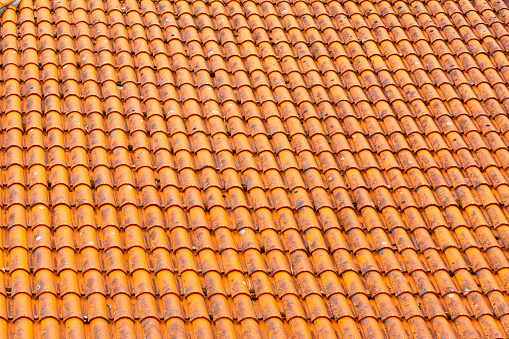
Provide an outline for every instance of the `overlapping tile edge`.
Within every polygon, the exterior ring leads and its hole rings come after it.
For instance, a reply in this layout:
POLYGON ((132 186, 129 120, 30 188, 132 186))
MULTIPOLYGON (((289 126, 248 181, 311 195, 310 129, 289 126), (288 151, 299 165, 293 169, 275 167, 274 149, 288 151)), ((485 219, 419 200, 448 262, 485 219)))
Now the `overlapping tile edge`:
POLYGON ((478 337, 499 338, 509 334, 508 181, 509 35, 507 29, 509 10, 505 1, 211 1, 23 0, 17 10, 10 8, 3 15, 1 29, 2 60, 1 77, 2 213, 0 291, 0 338, 234 338, 478 337))

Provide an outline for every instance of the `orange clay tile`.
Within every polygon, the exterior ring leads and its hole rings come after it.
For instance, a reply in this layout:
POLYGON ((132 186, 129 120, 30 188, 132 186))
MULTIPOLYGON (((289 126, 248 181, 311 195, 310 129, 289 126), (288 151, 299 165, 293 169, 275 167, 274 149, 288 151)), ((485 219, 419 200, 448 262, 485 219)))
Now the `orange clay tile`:
POLYGON ((7 7, 1 18, 0 65, 0 195, 1 203, 0 262, 0 338, 132 339, 195 338, 503 338, 509 336, 509 195, 509 3, 501 0, 223 0, 21 0, 18 6, 7 7))

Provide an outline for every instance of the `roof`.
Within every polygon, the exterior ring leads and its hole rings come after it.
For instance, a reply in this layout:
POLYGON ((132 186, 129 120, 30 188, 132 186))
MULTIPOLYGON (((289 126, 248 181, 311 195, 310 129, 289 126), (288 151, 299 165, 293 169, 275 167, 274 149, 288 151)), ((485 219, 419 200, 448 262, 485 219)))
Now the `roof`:
POLYGON ((310 1, 50 0, 25 0, 4 12, 1 25, 0 109, 1 158, 0 337, 5 338, 318 338, 399 338, 506 337, 509 332, 509 181, 509 86, 509 10, 507 0, 310 1))

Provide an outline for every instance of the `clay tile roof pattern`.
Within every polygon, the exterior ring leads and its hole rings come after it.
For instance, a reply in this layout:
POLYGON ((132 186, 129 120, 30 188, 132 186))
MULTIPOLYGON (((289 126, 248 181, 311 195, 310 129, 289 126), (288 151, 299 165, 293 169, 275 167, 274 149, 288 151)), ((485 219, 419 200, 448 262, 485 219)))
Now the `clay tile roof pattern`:
POLYGON ((343 338, 503 338, 509 335, 509 1, 501 0, 24 0, 7 8, 1 19, 0 62, 0 338, 25 339, 112 339, 343 338))

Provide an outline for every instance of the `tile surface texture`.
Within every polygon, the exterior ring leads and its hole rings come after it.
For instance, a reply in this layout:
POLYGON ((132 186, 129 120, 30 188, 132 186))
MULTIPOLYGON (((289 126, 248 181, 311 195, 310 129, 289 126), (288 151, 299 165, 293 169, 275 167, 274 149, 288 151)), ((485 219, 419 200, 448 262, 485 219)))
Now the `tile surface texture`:
POLYGON ((7 8, 1 19, 0 62, 0 199, 1 203, 0 256, 0 338, 33 339, 230 338, 501 338, 509 335, 509 116, 509 0, 195 0, 22 0, 18 7, 7 8))

